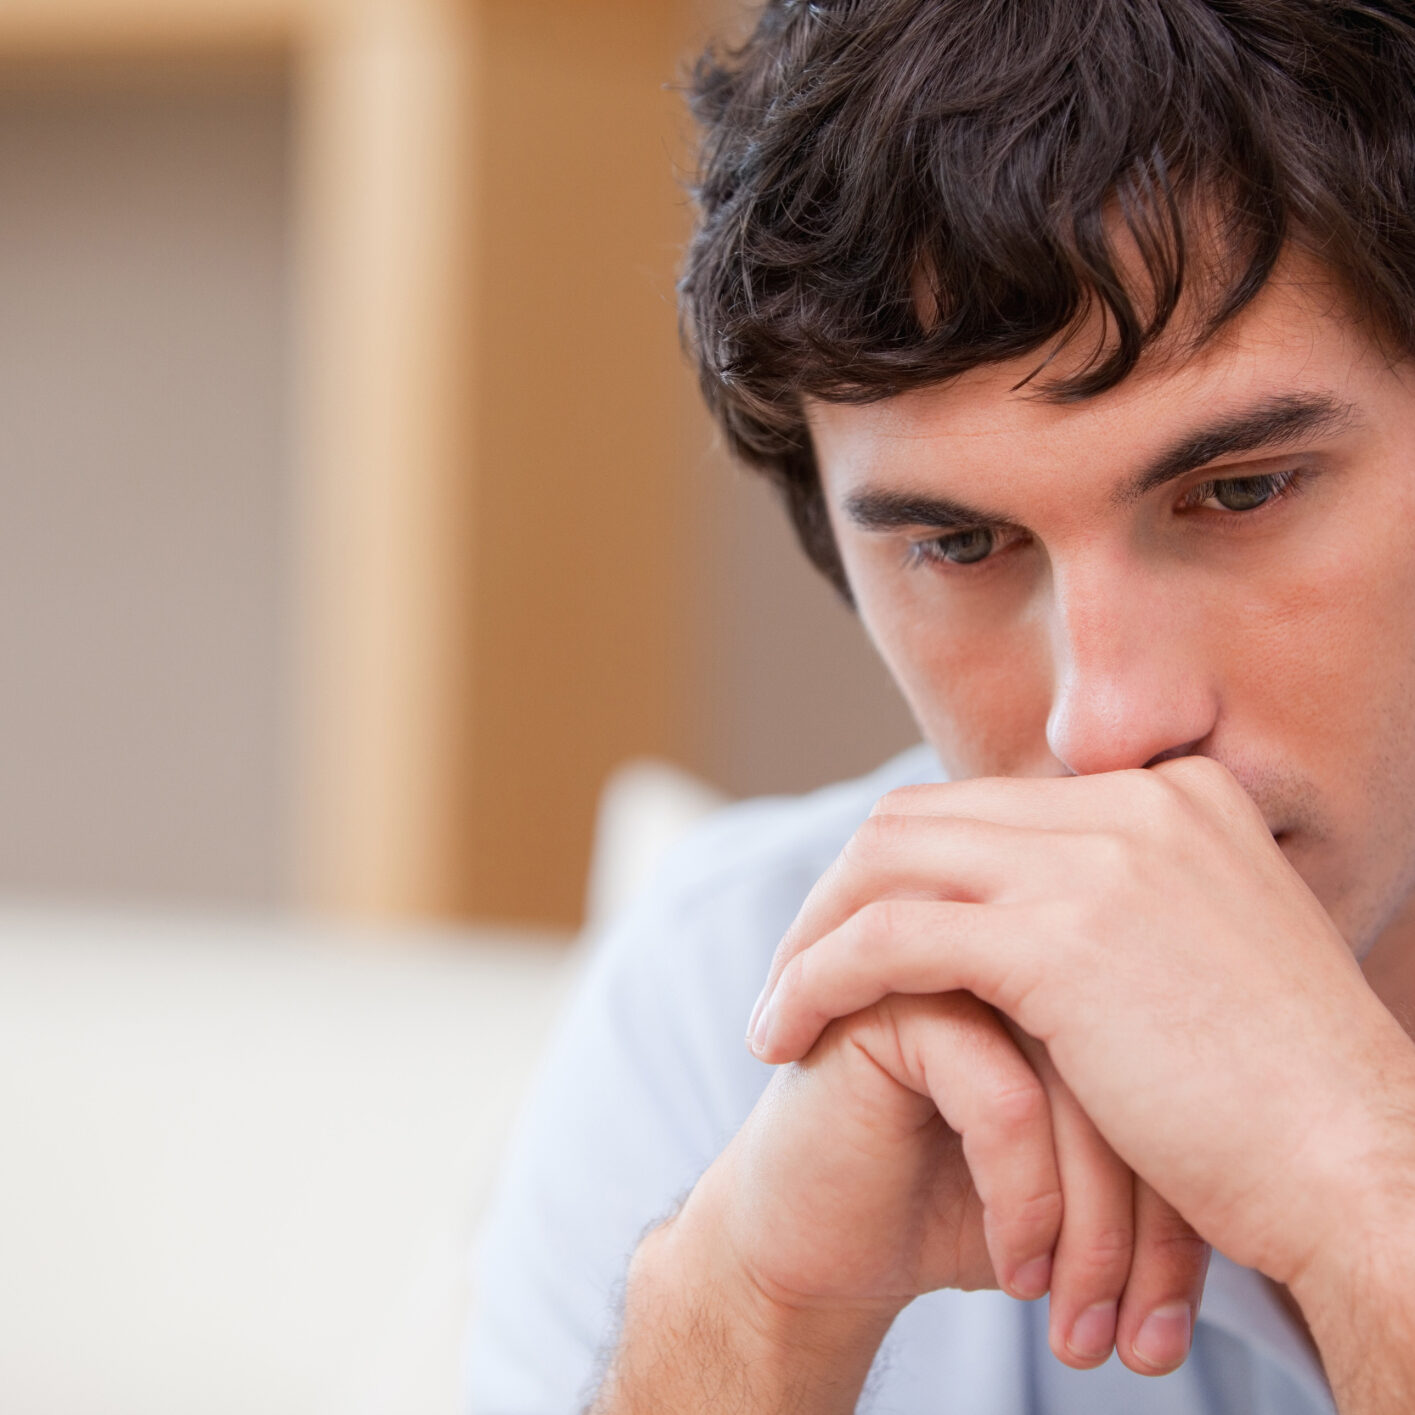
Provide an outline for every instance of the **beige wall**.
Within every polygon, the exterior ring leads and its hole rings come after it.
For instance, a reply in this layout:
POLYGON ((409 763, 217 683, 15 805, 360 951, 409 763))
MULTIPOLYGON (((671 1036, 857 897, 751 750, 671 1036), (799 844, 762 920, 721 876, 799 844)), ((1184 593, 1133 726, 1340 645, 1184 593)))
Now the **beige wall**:
MULTIPOLYGON (((311 654, 294 621, 301 511, 291 450, 292 237, 290 69, 194 60, 184 65, 18 69, 0 77, 0 490, 9 513, 0 527, 0 891, 281 903, 294 899, 296 720, 359 723, 359 703, 338 702, 296 713, 311 654)), ((478 0, 479 67, 468 147, 480 205, 467 230, 468 329, 462 490, 449 501, 466 554, 462 619, 442 628, 460 696, 439 764, 446 857, 432 863, 424 896, 434 910, 570 922, 579 909, 595 792, 606 771, 627 754, 668 754, 738 794, 799 789, 868 767, 916 733, 853 619, 805 563, 768 488, 725 464, 676 350, 671 283, 688 216, 677 178, 686 124, 666 81, 715 21, 715 1, 478 0)), ((357 742, 335 757, 326 822, 356 817, 346 862, 377 861, 391 827, 346 773, 357 742)), ((323 426, 339 431, 337 386, 323 426)))
POLYGON ((289 887, 289 722, 290 478, 286 452, 288 295, 285 82, 276 65, 53 68, 0 73, 0 889, 6 893, 281 902, 289 887))
POLYGON ((717 452, 704 465, 702 531, 694 546, 698 585, 693 625, 694 651, 695 764, 705 774, 736 795, 799 791, 872 768, 889 754, 920 740, 913 719, 857 620, 803 556, 774 492, 758 477, 730 464, 717 452))

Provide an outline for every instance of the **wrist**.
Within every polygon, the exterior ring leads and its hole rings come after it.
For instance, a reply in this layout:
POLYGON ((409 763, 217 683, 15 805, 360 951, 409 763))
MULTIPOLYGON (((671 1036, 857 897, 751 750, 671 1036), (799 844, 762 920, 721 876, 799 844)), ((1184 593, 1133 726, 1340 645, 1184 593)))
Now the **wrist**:
POLYGON ((630 1265, 620 1343, 594 1410, 599 1415, 638 1415, 639 1411, 709 1412, 728 1407, 745 1412, 811 1411, 813 1415, 853 1412, 870 1366, 899 1306, 802 1303, 768 1289, 746 1265, 736 1260, 697 1192, 678 1215, 651 1231, 642 1241, 630 1265))
POLYGON ((1391 1233, 1406 1226, 1415 1187, 1415 1047, 1386 1008, 1373 998, 1369 1016, 1359 1019, 1359 1038, 1344 1063, 1328 1067, 1330 1087, 1310 1090, 1300 1120, 1294 1118, 1294 1138, 1301 1137, 1273 1175, 1285 1202, 1274 1206, 1270 1266, 1265 1262, 1253 1263, 1286 1287, 1304 1308, 1360 1280, 1357 1275, 1380 1262, 1391 1233))
POLYGON ((810 1295, 785 1288, 762 1272, 748 1241, 745 1248, 713 1207, 705 1184, 657 1234, 664 1268, 698 1283, 725 1304, 767 1346, 814 1347, 826 1352, 858 1347, 870 1358, 907 1302, 896 1298, 851 1298, 810 1295))
POLYGON ((850 1355, 862 1362, 862 1377, 892 1322, 906 1303, 895 1299, 878 1300, 808 1297, 782 1288, 758 1269, 750 1252, 741 1252, 713 1207, 706 1184, 696 1190, 680 1213, 649 1236, 644 1256, 655 1283, 681 1285, 686 1292, 694 1292, 731 1317, 744 1339, 765 1352, 787 1351, 839 1359, 850 1355))
POLYGON ((1370 1106, 1365 1125, 1368 1141, 1356 1158, 1345 1166, 1345 1184, 1331 1206, 1339 1218, 1329 1227, 1287 1284, 1325 1355, 1328 1343, 1349 1327, 1363 1327, 1368 1331, 1379 1313, 1381 1322, 1415 1318, 1415 1126, 1415 1087, 1402 1087, 1398 1096, 1370 1106))
POLYGON ((1324 1256, 1303 1273, 1291 1289, 1319 1354, 1338 1410, 1373 1415, 1395 1415, 1415 1408, 1415 1252, 1415 1223, 1408 1216, 1411 1205, 1407 1200, 1404 1215, 1384 1204, 1366 1209, 1358 1220, 1354 1217, 1348 1250, 1324 1256))
POLYGON ((1290 1282, 1288 1287, 1314 1331, 1341 1314, 1356 1316, 1368 1304, 1415 1305, 1415 1148, 1412 1144, 1411 1156, 1401 1172, 1386 1172, 1348 1197, 1342 1222, 1290 1282))

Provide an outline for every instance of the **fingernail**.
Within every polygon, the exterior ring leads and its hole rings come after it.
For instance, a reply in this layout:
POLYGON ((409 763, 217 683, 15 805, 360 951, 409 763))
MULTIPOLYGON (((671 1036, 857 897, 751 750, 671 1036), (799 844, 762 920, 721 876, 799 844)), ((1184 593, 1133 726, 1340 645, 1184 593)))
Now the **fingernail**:
POLYGON ((770 988, 770 981, 762 987, 751 1012, 746 1032, 746 1038, 749 1044, 754 1046, 758 1022, 767 999, 770 988))
POLYGON ((1015 1272, 1012 1282, 1013 1294, 1025 1300, 1033 1300, 1045 1294, 1050 1286, 1052 1263, 1051 1255, 1045 1255, 1026 1263, 1015 1272))
POLYGON ((1180 1303, 1161 1307, 1152 1312, 1144 1321, 1134 1341, 1134 1353, 1146 1363, 1157 1368, 1169 1368, 1181 1364, 1189 1352, 1192 1332, 1192 1313, 1188 1304, 1180 1303))
POLYGON ((750 1045, 754 1054, 761 1056, 765 1051, 775 1017, 775 1000, 772 999, 756 1019, 751 1032, 750 1045))
POLYGON ((1068 1351, 1079 1359, 1090 1361, 1100 1360, 1108 1356, 1113 1348, 1117 1322, 1117 1306, 1114 1301, 1096 1303, 1089 1307, 1077 1318, 1067 1342, 1068 1351))

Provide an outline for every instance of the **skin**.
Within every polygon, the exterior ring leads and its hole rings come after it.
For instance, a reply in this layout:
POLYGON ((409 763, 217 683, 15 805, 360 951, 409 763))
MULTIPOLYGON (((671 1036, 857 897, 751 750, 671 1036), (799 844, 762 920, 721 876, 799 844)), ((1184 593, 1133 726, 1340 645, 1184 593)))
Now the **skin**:
MULTIPOLYGON (((1193 751, 1225 763, 1283 838, 1283 850, 1363 957, 1415 889, 1415 563, 1408 551, 1415 515, 1415 384, 1409 363, 1394 366, 1340 308, 1337 294, 1314 268, 1291 260, 1238 323, 1190 360, 1162 359, 1095 401, 1060 406, 1011 390, 1036 359, 975 371, 951 385, 861 408, 813 404, 809 415, 834 529, 862 620, 950 777, 1057 776, 1141 767, 1164 752, 1193 751), (1129 506, 1112 506, 1109 493, 1151 454, 1217 413, 1297 390, 1328 392, 1358 409, 1347 432, 1210 466, 1129 506), (1030 537, 973 566, 900 567, 907 546, 930 533, 863 534, 842 511, 850 493, 878 484, 988 502, 1030 529, 1030 537), (1176 494, 1219 476, 1257 476, 1297 467, 1308 477, 1288 500, 1243 516, 1208 506, 1176 516, 1176 494)), ((1381 946, 1406 955, 1408 926, 1381 946)))
POLYGON ((758 1107, 673 1220, 645 1240, 631 1270, 624 1336, 597 1410, 713 1408, 702 1393, 730 1379, 743 1409, 849 1410, 890 1319, 917 1294, 941 1286, 1001 1285, 1021 1297, 1050 1289, 1052 1349, 1070 1365, 1088 1366, 1115 1349, 1138 1372, 1171 1370, 1187 1352, 1207 1241, 1269 1277, 1306 1321, 1343 1415, 1415 1408, 1415 1221, 1415 1048, 1397 1020, 1415 1015, 1415 555, 1415 379, 1347 315, 1322 270, 1290 256, 1251 308, 1196 352, 1177 337, 1110 393, 1063 405, 1018 388, 1034 358, 870 405, 807 409, 831 517, 861 618, 953 781, 888 795, 813 891, 779 949, 748 1032, 757 1055, 782 1065, 758 1107), (1210 458, 1134 495, 1135 479, 1194 433, 1302 397, 1343 411, 1272 444, 1210 458), (878 494, 986 507, 985 523, 865 525, 851 508, 878 494))

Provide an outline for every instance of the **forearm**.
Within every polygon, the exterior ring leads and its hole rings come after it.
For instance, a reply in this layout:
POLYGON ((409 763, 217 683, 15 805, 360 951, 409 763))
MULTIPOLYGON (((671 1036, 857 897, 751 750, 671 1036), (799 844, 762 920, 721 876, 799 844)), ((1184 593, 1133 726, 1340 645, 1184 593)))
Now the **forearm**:
POLYGON ((773 1300, 720 1261, 711 1237, 682 1215, 648 1234, 631 1264, 619 1344, 589 1415, 717 1415, 727 1409, 738 1415, 790 1415, 794 1412, 827 1415, 853 1411, 874 1356, 895 1314, 877 1308, 810 1310, 773 1300))
POLYGON ((1402 1296, 1401 1305, 1385 1306, 1368 1291, 1343 1314, 1335 1301, 1330 1308, 1316 1308, 1308 1318, 1340 1415, 1408 1415, 1415 1407, 1415 1315, 1408 1292, 1402 1296))
POLYGON ((1395 1161, 1374 1197, 1352 1195, 1345 1242, 1333 1252, 1320 1256, 1291 1287, 1317 1345, 1340 1415, 1406 1415, 1415 1410, 1415 1149, 1407 1143, 1408 1159, 1395 1161))

